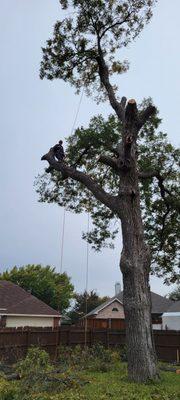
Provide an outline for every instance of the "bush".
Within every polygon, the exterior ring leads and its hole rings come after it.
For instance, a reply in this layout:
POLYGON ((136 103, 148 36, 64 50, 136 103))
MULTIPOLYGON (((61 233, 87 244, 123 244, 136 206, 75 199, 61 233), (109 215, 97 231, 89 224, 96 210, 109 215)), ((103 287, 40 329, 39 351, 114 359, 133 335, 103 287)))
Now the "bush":
POLYGON ((14 400, 15 398, 16 391, 14 383, 7 382, 5 379, 0 379, 0 400, 14 400))
MULTIPOLYGON (((74 372, 72 368, 66 368, 66 370, 62 372, 61 369, 56 371, 54 366, 50 362, 49 355, 44 351, 37 348, 30 348, 26 357, 23 361, 19 362, 17 366, 17 372, 21 375, 21 380, 17 384, 17 392, 15 400, 29 400, 34 399, 38 396, 43 399, 50 399, 54 399, 57 393, 62 394, 65 390, 73 388, 78 389, 86 383, 86 379, 80 378, 77 373, 74 372)), ((76 354, 79 350, 76 350, 74 357, 75 358, 76 354)))
POLYGON ((29 393, 36 393, 46 389, 47 385, 47 373, 51 372, 52 367, 51 367, 49 355, 45 351, 35 347, 31 347, 28 351, 26 358, 17 364, 17 371, 20 375, 21 379, 19 382, 17 392, 17 400, 21 400, 28 399, 29 393))
POLYGON ((105 347, 98 343, 89 348, 84 349, 77 345, 74 349, 69 347, 59 347, 59 361, 61 366, 65 369, 69 367, 75 368, 78 367, 78 370, 88 370, 106 372, 109 370, 113 362, 113 353, 111 350, 105 349, 105 347))
POLYGON ((127 345, 125 345, 121 347, 120 352, 120 357, 121 361, 126 362, 127 362, 127 345))

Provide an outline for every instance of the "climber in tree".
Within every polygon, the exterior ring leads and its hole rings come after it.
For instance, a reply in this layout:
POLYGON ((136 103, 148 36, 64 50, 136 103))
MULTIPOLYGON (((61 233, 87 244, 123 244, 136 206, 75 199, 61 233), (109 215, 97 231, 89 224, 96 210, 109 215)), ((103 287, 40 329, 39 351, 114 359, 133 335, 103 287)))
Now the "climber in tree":
POLYGON ((58 160, 59 161, 63 161, 64 157, 65 159, 65 154, 63 146, 63 142, 61 139, 58 144, 55 145, 52 149, 54 150, 54 154, 55 156, 58 160))
MULTIPOLYGON (((62 162, 65 157, 65 154, 63 146, 63 142, 61 139, 56 145, 51 148, 52 153, 56 158, 59 162, 62 162)), ((50 165, 46 170, 47 173, 51 173, 53 169, 50 165)))

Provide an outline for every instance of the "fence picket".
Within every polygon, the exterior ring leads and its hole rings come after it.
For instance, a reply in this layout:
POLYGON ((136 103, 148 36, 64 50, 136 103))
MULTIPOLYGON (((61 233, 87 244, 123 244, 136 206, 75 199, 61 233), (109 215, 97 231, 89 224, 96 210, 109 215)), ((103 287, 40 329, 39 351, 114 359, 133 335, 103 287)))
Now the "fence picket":
MULTIPOLYGON (((73 346, 78 345, 84 346, 84 328, 68 327, 62 327, 54 329, 48 328, 4 328, 0 329, 0 359, 6 359, 10 356, 18 359, 19 358, 26 355, 28 348, 33 345, 37 345, 48 351, 53 359, 58 353, 58 347, 61 345, 73 346)), ((154 331, 154 340, 158 359, 165 361, 177 361, 177 354, 179 357, 180 351, 180 331, 154 331)), ((95 343, 101 342, 104 345, 109 348, 125 346, 125 331, 120 331, 109 329, 91 329, 87 331, 88 343, 91 347, 95 343)))

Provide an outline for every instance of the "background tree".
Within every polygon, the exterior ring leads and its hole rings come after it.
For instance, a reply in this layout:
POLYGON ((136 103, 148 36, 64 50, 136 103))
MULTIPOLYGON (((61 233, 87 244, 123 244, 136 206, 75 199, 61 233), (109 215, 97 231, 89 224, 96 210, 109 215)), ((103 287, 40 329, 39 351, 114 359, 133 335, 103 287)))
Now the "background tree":
POLYGON ((107 296, 103 297, 101 297, 96 293, 97 292, 93 290, 89 292, 89 293, 85 291, 82 293, 76 293, 74 297, 75 297, 75 304, 71 311, 67 314, 71 319, 73 323, 75 323, 81 318, 88 313, 109 299, 107 296))
POLYGON ((179 285, 168 295, 169 299, 176 301, 179 301, 180 299, 180 285, 179 285))
MULTIPOLYGON (((173 195, 165 185, 165 177, 161 172, 161 163, 156 171, 151 158, 145 163, 146 168, 142 169, 138 159, 138 145, 141 130, 145 128, 152 117, 156 115, 156 109, 151 103, 144 105, 143 110, 138 108, 134 99, 128 100, 124 97, 119 100, 116 87, 110 83, 110 79, 113 73, 121 73, 127 70, 128 66, 127 62, 121 62, 115 58, 117 51, 139 35, 145 23, 150 20, 152 13, 153 0, 128 0, 124 1, 108 0, 73 1, 61 0, 61 4, 64 9, 68 9, 73 15, 55 23, 53 38, 47 41, 47 45, 43 50, 43 59, 41 65, 40 77, 49 79, 60 78, 72 84, 78 90, 83 86, 87 94, 94 93, 98 88, 98 100, 107 98, 118 119, 119 129, 117 133, 119 138, 117 147, 112 149, 112 144, 109 137, 107 149, 101 148, 95 149, 95 155, 89 168, 82 163, 89 150, 93 152, 93 142, 89 143, 90 149, 86 147, 76 160, 74 166, 68 163, 58 163, 55 159, 53 149, 41 158, 48 161, 50 166, 48 170, 54 177, 53 169, 60 172, 64 186, 70 185, 69 197, 73 190, 72 180, 79 184, 79 195, 76 199, 76 204, 83 196, 82 186, 89 195, 88 204, 94 195, 97 203, 101 203, 98 210, 103 226, 112 215, 121 221, 123 244, 120 265, 123 276, 124 296, 123 300, 126 320, 126 335, 128 346, 128 370, 130 379, 137 381, 146 381, 157 377, 157 368, 155 352, 152 340, 151 321, 151 306, 149 284, 149 275, 151 260, 151 252, 145 240, 141 211, 139 179, 144 179, 146 188, 150 179, 157 181, 156 187, 164 201, 162 210, 167 214, 162 222, 164 233, 170 206, 177 206, 173 195), (110 168, 113 175, 113 186, 111 187, 107 177, 110 168), (96 175, 96 164, 101 163, 102 172, 100 176, 96 175), (76 168, 79 163, 81 168, 76 168)), ((77 153, 77 142, 74 149, 77 153)), ((63 185, 59 178, 59 186, 63 185)))
POLYGON ((69 278, 66 273, 60 274, 55 271, 55 268, 48 266, 44 267, 40 265, 27 265, 19 268, 15 266, 11 270, 7 270, 0 275, 0 280, 8 280, 22 287, 23 289, 28 290, 35 296, 53 308, 63 313, 70 305, 71 300, 74 296, 73 292, 74 288, 69 278))

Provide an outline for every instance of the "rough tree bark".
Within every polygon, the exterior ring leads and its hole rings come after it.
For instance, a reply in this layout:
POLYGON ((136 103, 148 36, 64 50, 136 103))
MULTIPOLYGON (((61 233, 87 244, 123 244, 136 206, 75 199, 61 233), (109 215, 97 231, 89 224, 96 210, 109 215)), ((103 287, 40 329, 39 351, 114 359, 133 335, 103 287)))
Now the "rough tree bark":
POLYGON ((120 103, 116 98, 113 88, 110 83, 108 68, 103 57, 99 37, 98 44, 98 52, 97 61, 99 68, 99 74, 101 82, 107 93, 111 105, 117 115, 123 126, 123 130, 122 141, 116 150, 116 159, 105 155, 100 155, 99 161, 113 168, 119 176, 119 194, 115 197, 105 192, 98 183, 87 174, 67 165, 63 162, 60 163, 55 160, 52 149, 41 159, 46 160, 50 163, 50 172, 53 168, 61 172, 64 179, 69 177, 82 183, 93 193, 95 197, 111 210, 115 214, 120 218, 122 227, 123 247, 120 262, 120 267, 123 275, 124 293, 124 306, 126 322, 126 329, 128 349, 128 364, 129 378, 134 381, 139 382, 144 382, 150 379, 156 379, 158 376, 156 358, 152 335, 151 318, 151 306, 149 282, 149 274, 151 259, 150 251, 145 242, 141 215, 139 190, 138 183, 139 175, 137 165, 137 142, 138 132, 148 119, 155 111, 154 106, 148 106, 144 112, 140 113, 138 112, 135 100, 132 99, 127 102, 124 96, 120 103))
POLYGON ((137 111, 135 101, 131 100, 127 105, 125 114, 123 136, 124 152, 124 167, 120 171, 120 181, 119 190, 120 194, 119 211, 119 216, 121 220, 123 243, 123 248, 120 261, 120 266, 123 276, 124 291, 123 295, 124 297, 123 301, 126 321, 126 332, 128 348, 128 366, 129 376, 133 381, 139 382, 157 378, 157 365, 155 352, 152 335, 151 318, 151 304, 149 282, 149 275, 151 259, 150 250, 145 242, 140 206, 140 199, 138 183, 137 153, 136 148, 136 141, 138 134, 137 111))

